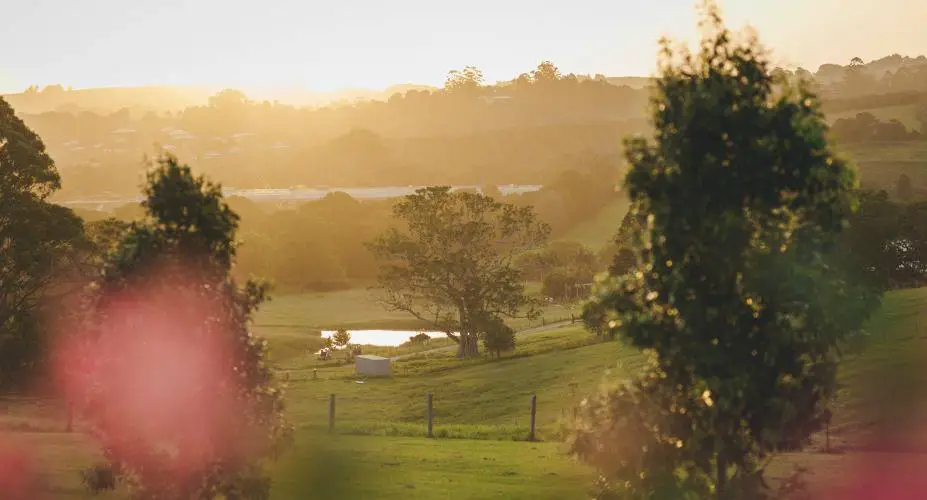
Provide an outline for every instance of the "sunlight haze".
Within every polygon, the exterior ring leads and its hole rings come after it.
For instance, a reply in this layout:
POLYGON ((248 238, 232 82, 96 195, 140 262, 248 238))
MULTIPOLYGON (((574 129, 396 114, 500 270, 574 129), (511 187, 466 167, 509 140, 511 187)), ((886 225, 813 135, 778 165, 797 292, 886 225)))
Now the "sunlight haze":
MULTIPOLYGON (((30 85, 64 84, 79 88, 106 86, 191 85, 254 87, 301 87, 323 92, 349 88, 381 88, 400 83, 441 85, 448 70, 471 64, 482 68, 488 81, 507 80, 549 58, 567 72, 621 76, 644 76, 652 73, 657 39, 664 34, 677 39, 694 40, 695 1, 689 0, 663 0, 659 2, 583 0, 569 2, 497 1, 475 0, 461 4, 418 0, 315 2, 288 0, 229 0, 87 1, 34 0, 11 3, 4 9, 0 42, 17 50, 6 52, 0 65, 0 92, 18 92, 30 85)), ((857 56, 867 60, 893 53, 915 56, 925 51, 927 36, 920 23, 927 15, 927 4, 902 0, 863 0, 728 0, 721 2, 728 24, 736 28, 748 23, 758 28, 762 41, 775 48, 776 61, 813 70, 823 63, 844 63, 857 56)))

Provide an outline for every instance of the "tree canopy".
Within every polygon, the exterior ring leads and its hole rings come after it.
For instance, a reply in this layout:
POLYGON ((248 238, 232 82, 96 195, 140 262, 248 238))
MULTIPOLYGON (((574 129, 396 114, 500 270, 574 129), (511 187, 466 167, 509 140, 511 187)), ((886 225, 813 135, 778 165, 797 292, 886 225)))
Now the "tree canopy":
POLYGON ((71 210, 48 202, 47 198, 61 187, 58 172, 41 139, 28 128, 4 99, 0 97, 0 391, 18 383, 37 367, 43 355, 46 337, 41 326, 43 311, 50 314, 54 308, 47 302, 52 299, 54 285, 62 285, 73 270, 85 243, 81 221, 71 210))
POLYGON ((710 3, 705 16, 706 33, 697 54, 675 53, 666 41, 652 108, 654 138, 637 137, 626 140, 627 160, 632 165, 625 182, 635 208, 646 217, 635 247, 639 264, 605 282, 596 293, 588 318, 594 327, 604 327, 651 355, 652 366, 629 383, 586 404, 575 435, 574 450, 603 471, 604 488, 631 498, 752 498, 763 493, 763 463, 770 454, 800 448, 826 422, 828 405, 835 392, 835 376, 841 349, 868 316, 877 294, 832 266, 832 255, 854 206, 855 171, 832 153, 827 140, 827 126, 816 99, 801 83, 797 88, 774 80, 762 49, 754 39, 739 41, 723 26, 719 13, 710 3))
POLYGON ((381 263, 378 289, 387 308, 406 312, 444 332, 458 344, 458 355, 462 357, 478 355, 478 341, 485 333, 484 325, 494 325, 496 318, 533 314, 534 301, 526 295, 520 273, 512 260, 518 255, 543 243, 549 232, 548 226, 538 220, 531 207, 516 207, 479 194, 452 191, 447 186, 419 189, 394 207, 394 216, 401 223, 399 228, 390 229, 373 241, 370 247, 381 263))

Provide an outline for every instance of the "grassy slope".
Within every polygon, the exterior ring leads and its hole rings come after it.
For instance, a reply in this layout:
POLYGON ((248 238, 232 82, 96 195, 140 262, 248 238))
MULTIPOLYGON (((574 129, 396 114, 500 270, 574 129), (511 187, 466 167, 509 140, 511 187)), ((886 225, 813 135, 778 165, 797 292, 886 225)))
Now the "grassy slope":
MULTIPOLYGON (((272 357, 280 364, 291 366, 291 361, 305 355, 307 349, 315 351, 321 343, 320 331, 339 328, 354 329, 405 329, 414 330, 428 326, 406 314, 388 311, 375 300, 373 293, 364 287, 345 291, 295 294, 275 296, 271 301, 263 305, 256 316, 254 331, 269 340, 272 357)), ((552 305, 542 309, 542 317, 532 322, 519 318, 507 322, 514 328, 520 330, 545 323, 569 319, 571 312, 570 306, 552 305)), ((391 355, 406 353, 404 349, 382 349, 367 349, 368 353, 391 355)), ((538 283, 531 283, 527 288, 528 294, 538 294, 540 289, 538 283)), ((571 311, 578 314, 579 310, 574 307, 571 311)), ((297 360, 296 364, 305 364, 297 360)))
POLYGON ((415 359, 394 363, 394 377, 387 379, 371 379, 362 384, 354 383, 353 366, 319 371, 318 379, 313 380, 309 373, 295 373, 288 391, 293 418, 306 428, 322 428, 327 425, 327 401, 330 394, 337 394, 337 427, 347 432, 383 432, 420 435, 424 432, 426 393, 434 393, 435 426, 451 428, 445 432, 464 437, 522 437, 527 434, 529 400, 532 393, 538 394, 538 424, 544 435, 556 434, 558 420, 578 402, 583 391, 595 387, 607 369, 614 369, 620 358, 627 361, 625 368, 636 366, 639 360, 634 352, 615 343, 588 344, 594 340, 590 334, 574 326, 525 338, 519 348, 523 355, 538 354, 522 358, 504 359, 498 362, 476 361, 462 364, 445 355, 430 359, 415 359))
MULTIPOLYGON (((525 338, 518 349, 529 357, 492 362, 482 361, 460 363, 441 357, 396 363, 396 377, 356 384, 349 367, 320 369, 319 380, 313 380, 307 371, 293 373, 288 394, 291 417, 298 425, 297 446, 276 469, 275 498, 296 498, 324 487, 355 485, 362 489, 343 498, 406 498, 411 495, 427 498, 569 498, 568 492, 580 495, 592 472, 559 455, 560 445, 511 441, 526 433, 529 394, 538 393, 538 418, 542 437, 555 438, 560 420, 583 395, 595 389, 608 368, 620 374, 632 372, 641 358, 619 343, 588 343, 590 336, 576 328, 565 328, 525 338), (424 433, 425 393, 435 393, 436 433, 445 437, 480 438, 430 440, 418 437, 424 433), (337 393, 338 431, 333 437, 325 433, 327 396, 337 393), (349 461, 350 467, 327 470, 340 460, 349 461), (314 472, 324 476, 323 486, 312 482, 314 472), (363 436, 340 435, 348 433, 382 434, 363 436)), ((845 455, 799 454, 783 458, 773 466, 773 476, 784 474, 794 462, 822 470, 818 478, 840 479, 845 463, 860 456, 862 436, 882 427, 876 423, 880 416, 891 423, 890 428, 906 430, 901 437, 910 445, 927 444, 898 417, 923 421, 921 407, 899 403, 920 400, 915 392, 927 382, 920 355, 924 351, 927 323, 919 319, 927 301, 927 289, 891 293, 870 326, 873 345, 861 356, 851 356, 840 369, 841 392, 832 433, 833 443, 849 452, 845 455), (880 395, 889 398, 881 401, 869 399, 880 395)), ((16 429, 15 437, 29 443, 50 478, 48 486, 59 497, 81 498, 75 472, 90 463, 94 449, 81 436, 59 433, 61 416, 51 409, 36 409, 34 414, 24 414, 22 405, 10 410, 19 417, 0 417, 3 426, 16 429)))
POLYGON ((355 436, 328 436, 316 433, 310 442, 289 455, 287 461, 280 465, 274 478, 272 498, 281 500, 308 498, 331 499, 477 499, 583 499, 592 478, 589 469, 563 457, 561 446, 552 443, 434 440, 418 438, 355 436))

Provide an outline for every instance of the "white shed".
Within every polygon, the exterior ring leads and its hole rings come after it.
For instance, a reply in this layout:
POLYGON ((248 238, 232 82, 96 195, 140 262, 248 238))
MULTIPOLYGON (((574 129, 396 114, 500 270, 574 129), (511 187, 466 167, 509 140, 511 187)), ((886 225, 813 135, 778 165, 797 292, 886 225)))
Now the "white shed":
POLYGON ((377 376, 390 376, 391 372, 391 364, 389 358, 372 355, 359 355, 355 357, 355 367, 358 375, 377 376))

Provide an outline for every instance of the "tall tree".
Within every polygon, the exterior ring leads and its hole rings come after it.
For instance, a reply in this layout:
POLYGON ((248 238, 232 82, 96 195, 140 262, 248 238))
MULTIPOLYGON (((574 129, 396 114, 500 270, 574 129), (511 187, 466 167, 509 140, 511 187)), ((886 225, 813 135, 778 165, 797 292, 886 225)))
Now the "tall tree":
POLYGON ((220 187, 192 174, 189 168, 168 155, 148 174, 144 205, 147 217, 131 226, 117 251, 110 253, 107 268, 89 297, 92 311, 87 337, 66 358, 85 363, 88 384, 75 388, 86 403, 85 410, 112 469, 148 498, 267 498, 270 483, 262 475, 262 461, 277 454, 291 430, 282 415, 283 399, 265 362, 266 343, 249 332, 250 317, 267 295, 263 284, 251 281, 240 287, 229 275, 235 258, 238 217, 223 201, 220 187))
POLYGON ((37 367, 44 351, 44 341, 40 324, 40 307, 52 291, 52 285, 61 283, 64 269, 72 268, 83 239, 82 223, 71 210, 48 202, 48 197, 60 188, 59 174, 40 137, 28 128, 4 99, 0 98, 0 389, 8 388, 37 367))
POLYGON ((547 225, 539 221, 530 207, 516 207, 479 194, 452 192, 449 187, 432 187, 418 190, 395 205, 394 215, 403 227, 389 229, 369 245, 381 263, 379 287, 383 304, 391 309, 406 312, 444 332, 458 344, 458 357, 471 357, 479 354, 478 340, 486 334, 484 325, 494 325, 497 318, 535 314, 535 302, 526 295, 520 273, 512 260, 518 255, 543 243, 550 232, 547 225))
POLYGON ((640 266, 610 280, 596 293, 592 326, 604 326, 630 344, 651 354, 653 365, 632 382, 584 405, 573 449, 601 468, 611 487, 629 498, 754 498, 762 493, 763 463, 770 454, 802 447, 823 424, 833 395, 840 347, 860 327, 874 303, 870 289, 854 285, 828 263, 854 202, 854 171, 829 150, 826 122, 813 95, 803 85, 796 88, 774 81, 763 53, 755 40, 733 41, 715 6, 706 4, 706 33, 697 55, 674 53, 666 42, 652 109, 655 138, 630 138, 625 143, 630 170, 625 183, 634 205, 647 216, 637 249, 640 266))
POLYGON ((450 93, 459 93, 473 95, 478 92, 484 82, 484 76, 481 70, 474 66, 467 66, 460 70, 451 70, 447 76, 444 87, 444 91, 450 93))

